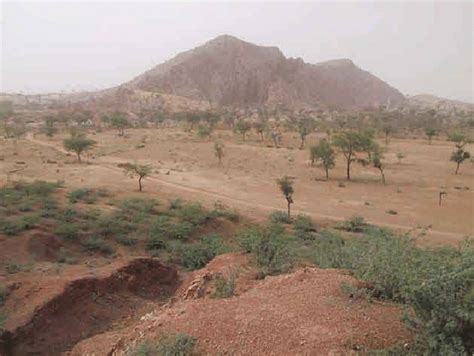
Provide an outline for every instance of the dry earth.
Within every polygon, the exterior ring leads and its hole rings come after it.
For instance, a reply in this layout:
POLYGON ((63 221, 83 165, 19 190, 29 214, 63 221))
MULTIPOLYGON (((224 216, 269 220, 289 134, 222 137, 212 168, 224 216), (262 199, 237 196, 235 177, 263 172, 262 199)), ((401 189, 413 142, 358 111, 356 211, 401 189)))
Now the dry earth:
MULTIPOLYGON (((255 135, 245 141, 228 131, 217 131, 213 136, 226 144, 223 167, 219 168, 213 152, 213 140, 205 141, 196 139, 194 134, 186 133, 179 129, 129 129, 124 137, 118 137, 113 130, 90 136, 99 142, 98 146, 87 158, 87 164, 77 165, 74 155, 66 156, 62 144, 62 136, 49 140, 40 134, 17 143, 17 156, 12 156, 13 148, 11 143, 3 144, 4 158, 0 163, 0 180, 41 179, 64 180, 67 187, 106 187, 116 194, 127 194, 137 190, 136 181, 126 176, 116 164, 135 161, 152 165, 155 173, 144 181, 146 195, 157 195, 197 200, 209 206, 218 201, 240 210, 243 215, 263 219, 273 210, 285 208, 285 202, 275 183, 276 178, 287 175, 295 178, 294 212, 307 214, 323 223, 343 220, 355 214, 363 215, 369 222, 402 231, 410 231, 420 235, 420 243, 429 245, 456 244, 466 236, 473 236, 473 188, 474 166, 470 161, 463 164, 458 175, 454 175, 454 165, 449 159, 454 144, 444 141, 435 141, 430 145, 423 139, 393 139, 387 147, 386 166, 387 186, 382 185, 377 169, 354 164, 351 183, 344 180, 344 162, 342 156, 338 156, 336 169, 331 172, 331 179, 325 182, 323 170, 310 166, 307 150, 299 150, 297 134, 284 134, 282 149, 269 148, 270 142, 261 143, 255 135), (440 190, 448 191, 442 205, 438 205, 440 190), (400 164, 395 156, 399 151, 406 156, 400 164), (395 210, 397 215, 387 214, 388 210, 395 210)), ((308 138, 308 146, 317 141, 317 134, 308 138)))

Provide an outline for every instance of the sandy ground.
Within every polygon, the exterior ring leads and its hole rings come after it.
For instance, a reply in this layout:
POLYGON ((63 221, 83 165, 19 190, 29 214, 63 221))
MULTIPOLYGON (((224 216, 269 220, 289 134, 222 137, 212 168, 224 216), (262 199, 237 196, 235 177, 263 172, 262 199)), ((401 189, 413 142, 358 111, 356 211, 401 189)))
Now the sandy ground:
MULTIPOLYGON (((125 175, 117 164, 123 162, 135 162, 152 165, 153 175, 144 180, 144 195, 161 198, 181 198, 199 201, 209 206, 219 202, 237 209, 244 215, 262 220, 273 210, 286 208, 286 203, 275 182, 276 178, 287 175, 295 178, 294 213, 305 213, 322 222, 343 220, 355 214, 364 216, 369 222, 403 231, 411 231, 420 237, 420 243, 429 245, 454 244, 473 234, 473 188, 474 166, 470 161, 463 164, 458 175, 454 174, 455 166, 449 159, 454 144, 444 141, 435 141, 429 146, 425 140, 408 140, 392 139, 385 152, 387 185, 383 186, 377 169, 353 164, 352 182, 345 181, 345 165, 342 155, 338 154, 336 168, 330 172, 330 180, 325 182, 323 169, 310 166, 308 150, 298 150, 299 142, 296 133, 285 133, 280 149, 270 147, 270 142, 260 142, 256 135, 252 135, 245 141, 228 131, 216 131, 210 140, 200 140, 193 134, 170 128, 166 129, 138 129, 128 130, 125 137, 118 137, 115 130, 89 135, 98 142, 97 147, 86 156, 83 164, 77 164, 74 155, 67 155, 62 146, 62 135, 50 139, 38 134, 17 142, 16 150, 12 142, 3 142, 1 146, 0 181, 23 179, 65 180, 66 187, 105 187, 119 195, 137 190, 137 181, 125 175), (218 166, 213 150, 214 140, 225 142, 225 154, 222 167, 218 166), (438 205, 440 189, 447 192, 442 205, 438 205), (396 155, 399 151, 406 156, 399 164, 396 155), (388 209, 396 211, 396 215, 387 214, 388 209)), ((308 137, 308 146, 317 142, 318 134, 308 137)))

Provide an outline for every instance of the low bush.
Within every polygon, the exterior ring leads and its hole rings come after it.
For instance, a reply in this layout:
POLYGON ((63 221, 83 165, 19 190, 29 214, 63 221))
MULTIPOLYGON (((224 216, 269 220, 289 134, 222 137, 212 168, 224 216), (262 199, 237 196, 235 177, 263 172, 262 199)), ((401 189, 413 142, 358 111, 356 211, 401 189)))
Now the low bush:
POLYGON ((183 205, 177 212, 177 216, 183 221, 187 222, 195 226, 199 226, 204 224, 212 218, 212 215, 207 211, 198 203, 189 203, 183 205))
POLYGON ((82 245, 85 250, 89 252, 97 252, 105 255, 109 255, 113 253, 113 249, 112 248, 103 238, 95 236, 93 236, 82 242, 82 245))
POLYGON ((192 223, 185 221, 181 222, 180 222, 173 225, 173 228, 168 231, 168 235, 170 238, 182 240, 188 240, 191 236, 194 230, 194 226, 192 223))
POLYGON ((286 212, 282 211, 275 211, 270 214, 270 221, 273 223, 278 224, 276 223, 287 224, 291 224, 292 222, 291 218, 290 218, 286 212))
POLYGON ((38 217, 34 215, 30 216, 23 216, 15 218, 8 219, 0 219, 0 233, 10 236, 19 234, 23 231, 33 228, 38 221, 38 217))
POLYGON ((225 277, 220 274, 215 275, 213 278, 214 290, 210 297, 214 298, 228 298, 234 296, 235 291, 235 287, 236 273, 232 273, 228 278, 225 277))
POLYGON ((0 284, 0 306, 2 306, 5 302, 7 298, 9 293, 7 288, 4 285, 0 284))
POLYGON ((306 240, 312 240, 316 238, 316 234, 315 234, 317 230, 316 226, 313 222, 310 217, 300 214, 294 219, 293 224, 293 228, 296 236, 301 239, 306 240))
POLYGON ((80 234, 81 228, 79 224, 71 223, 60 223, 53 231, 54 234, 60 237, 65 240, 72 241, 76 241, 80 238, 80 234))
POLYGON ((356 239, 343 239, 335 234, 325 233, 315 240, 312 245, 314 262, 321 267, 350 269, 355 277, 366 282, 367 289, 366 293, 373 297, 409 304, 415 312, 406 320, 418 336, 412 351, 416 354, 451 355, 462 355, 472 353, 474 346, 474 321, 472 317, 474 298, 474 251, 472 243, 467 243, 460 249, 449 248, 437 249, 423 249, 416 246, 415 241, 408 236, 397 236, 385 229, 369 227, 366 234, 356 239))
POLYGON ((271 224, 270 226, 259 228, 252 228, 239 234, 238 239, 240 246, 244 248, 247 252, 253 252, 254 262, 259 270, 259 274, 262 278, 268 275, 273 275, 288 272, 292 266, 294 259, 291 237, 286 234, 282 226, 278 224, 271 224))
POLYGON ((157 349, 157 356, 191 356, 195 351, 197 340, 195 337, 182 333, 178 333, 176 334, 166 334, 161 336, 157 349))
POLYGON ((108 196, 107 192, 103 189, 98 189, 82 188, 71 191, 68 195, 68 198, 71 203, 76 203, 81 202, 87 204, 94 204, 100 198, 108 196))
POLYGON ((33 268, 33 263, 29 263, 25 264, 13 262, 10 262, 5 265, 5 271, 9 274, 14 274, 20 272, 28 272, 32 270, 33 268))
POLYGON ((198 269, 203 267, 216 256, 229 251, 229 249, 223 242, 221 237, 216 234, 201 237, 200 241, 190 244, 184 244, 177 241, 166 246, 170 251, 173 259, 186 268, 192 270, 198 269))
POLYGON ((343 230, 350 232, 361 232, 365 231, 365 230, 368 225, 366 222, 364 217, 356 215, 354 215, 349 219, 337 225, 337 228, 343 230))

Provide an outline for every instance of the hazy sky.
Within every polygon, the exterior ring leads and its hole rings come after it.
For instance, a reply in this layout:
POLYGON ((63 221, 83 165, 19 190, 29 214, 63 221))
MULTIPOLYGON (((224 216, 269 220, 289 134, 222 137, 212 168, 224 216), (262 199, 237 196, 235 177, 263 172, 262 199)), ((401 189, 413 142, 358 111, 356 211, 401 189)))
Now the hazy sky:
POLYGON ((1 68, 0 91, 40 92, 102 89, 122 83, 182 51, 195 47, 218 35, 226 33, 256 44, 278 46, 287 57, 298 57, 313 63, 336 58, 350 58, 359 66, 371 72, 406 94, 429 93, 449 98, 473 101, 473 2, 417 2, 409 1, 387 2, 327 2, 281 3, 233 2, 203 3, 181 2, 177 3, 143 2, 24 2, 1 0, 1 68))

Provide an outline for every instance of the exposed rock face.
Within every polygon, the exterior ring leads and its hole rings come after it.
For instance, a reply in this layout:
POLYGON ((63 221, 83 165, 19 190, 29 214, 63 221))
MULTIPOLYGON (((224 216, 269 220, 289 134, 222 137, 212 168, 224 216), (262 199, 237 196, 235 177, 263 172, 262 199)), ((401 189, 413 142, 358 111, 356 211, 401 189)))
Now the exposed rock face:
POLYGON ((289 107, 293 108, 314 106, 318 104, 343 109, 358 109, 366 107, 390 104, 395 105, 401 104, 405 99, 401 93, 373 75, 357 67, 351 60, 345 59, 334 60, 314 65, 305 63, 302 59, 287 59, 278 48, 258 46, 224 34, 197 48, 180 54, 168 61, 157 66, 124 85, 128 88, 175 95, 197 100, 209 100, 214 103, 244 107, 253 107, 265 105, 289 107))

